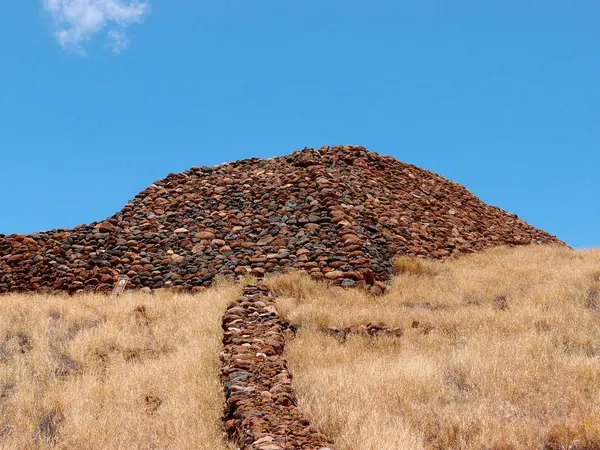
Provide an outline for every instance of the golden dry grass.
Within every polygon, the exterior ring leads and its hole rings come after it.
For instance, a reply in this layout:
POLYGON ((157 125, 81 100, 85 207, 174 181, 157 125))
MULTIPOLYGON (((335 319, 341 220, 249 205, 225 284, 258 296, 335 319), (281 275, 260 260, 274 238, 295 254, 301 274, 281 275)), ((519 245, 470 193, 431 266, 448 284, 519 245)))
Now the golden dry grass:
POLYGON ((396 274, 405 275, 427 276, 432 276, 437 274, 439 270, 438 263, 432 260, 421 259, 405 256, 401 257, 394 258, 393 264, 394 270, 396 274))
POLYGON ((574 251, 562 247, 541 247, 499 248, 449 261, 425 264, 398 262, 402 273, 394 278, 390 291, 382 297, 371 297, 359 291, 325 287, 297 273, 268 281, 280 294, 279 311, 293 323, 302 325, 299 334, 286 349, 301 407, 322 431, 335 439, 339 449, 581 449, 600 449, 600 251, 574 251), (350 336, 345 344, 319 331, 322 326, 348 326, 379 321, 404 328, 401 338, 373 338, 350 336))
POLYGON ((0 449, 58 448, 64 449, 232 449, 225 441, 221 430, 222 392, 218 376, 221 339, 220 320, 227 303, 240 294, 239 288, 229 285, 195 296, 165 292, 152 296, 128 293, 116 299, 106 296, 93 295, 69 297, 53 296, 11 295, 0 297, 0 449))

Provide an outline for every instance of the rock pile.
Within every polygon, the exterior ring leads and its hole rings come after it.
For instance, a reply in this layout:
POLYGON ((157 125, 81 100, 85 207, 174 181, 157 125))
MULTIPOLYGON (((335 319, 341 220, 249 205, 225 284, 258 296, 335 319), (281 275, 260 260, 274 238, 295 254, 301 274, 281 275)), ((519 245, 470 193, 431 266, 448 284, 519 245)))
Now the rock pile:
POLYGON ((404 334, 402 328, 390 326, 383 323, 375 322, 377 323, 369 323, 365 325, 357 325, 343 328, 339 327, 329 326, 321 328, 320 331, 330 335, 345 343, 348 335, 355 335, 367 337, 376 337, 380 336, 393 337, 400 337, 404 334))
POLYGON ((12 291, 63 290, 71 292, 110 289, 118 275, 127 275, 133 288, 178 286, 197 290, 210 285, 217 276, 234 277, 248 273, 260 277, 267 273, 303 270, 346 287, 366 285, 377 291, 392 272, 391 258, 397 254, 442 258, 499 245, 520 245, 534 243, 561 243, 557 239, 528 225, 517 217, 483 203, 463 187, 427 171, 366 150, 362 147, 339 146, 297 151, 288 156, 264 160, 255 158, 212 167, 196 167, 178 174, 172 174, 143 190, 119 212, 103 222, 29 235, 0 235, 0 293, 12 291))
POLYGON ((239 444, 242 449, 258 450, 305 449, 332 450, 331 442, 313 428, 297 407, 297 402, 292 386, 292 377, 282 356, 285 342, 285 328, 277 313, 275 306, 265 287, 246 286, 242 297, 228 308, 223 317, 222 327, 224 331, 223 343, 225 348, 220 355, 221 363, 221 379, 225 389, 225 428, 230 438, 239 444))

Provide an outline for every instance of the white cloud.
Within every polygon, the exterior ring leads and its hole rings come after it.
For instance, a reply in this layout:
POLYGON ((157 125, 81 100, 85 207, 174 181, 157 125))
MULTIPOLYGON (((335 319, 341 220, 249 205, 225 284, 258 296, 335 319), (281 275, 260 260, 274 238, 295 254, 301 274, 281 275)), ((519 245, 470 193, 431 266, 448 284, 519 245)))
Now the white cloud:
POLYGON ((110 43, 109 47, 114 53, 119 53, 127 47, 129 42, 125 33, 127 27, 136 23, 141 23, 150 12, 149 1, 141 0, 43 0, 44 9, 49 12, 55 21, 57 28, 55 35, 60 45, 64 48, 70 48, 84 54, 83 43, 87 41, 94 35, 105 31, 110 43))
POLYGON ((112 29, 108 31, 108 36, 110 40, 109 47, 114 53, 119 54, 128 47, 129 41, 123 30, 117 29, 112 29))

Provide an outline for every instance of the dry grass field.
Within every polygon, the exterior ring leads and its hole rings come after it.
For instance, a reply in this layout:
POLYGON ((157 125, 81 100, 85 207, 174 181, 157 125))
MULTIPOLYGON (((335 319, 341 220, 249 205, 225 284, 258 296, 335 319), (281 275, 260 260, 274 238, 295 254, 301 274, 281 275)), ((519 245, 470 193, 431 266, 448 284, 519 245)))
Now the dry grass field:
POLYGON ((152 296, 141 294, 126 294, 118 298, 96 295, 68 297, 54 296, 8 295, 0 298, 0 449, 58 448, 64 449, 232 449, 224 440, 221 427, 222 391, 218 377, 221 337, 220 320, 227 303, 240 294, 241 290, 229 284, 196 296, 170 293, 162 293, 152 296))
MULTIPOLYGON (((376 298, 359 291, 329 288, 298 273, 270 278, 267 282, 279 293, 278 304, 283 317, 302 327, 286 349, 301 407, 316 426, 335 440, 338 450, 461 449, 600 449, 600 252, 541 247, 501 248, 444 262, 397 259, 397 274, 388 293, 376 298), (381 322, 404 329, 401 337, 350 336, 343 342, 319 330, 326 326, 346 326, 381 322)), ((221 338, 220 319, 226 305, 240 294, 241 288, 225 283, 197 296, 164 292, 152 296, 130 292, 116 299, 102 295, 66 296, 7 295, 0 298, 0 449, 234 449, 222 437, 222 390, 218 377, 221 338)))
POLYGON ((358 291, 328 288, 297 274, 269 279, 269 283, 280 293, 279 306, 282 315, 302 328, 286 350, 300 404, 314 424, 335 440, 339 450, 462 449, 600 449, 600 252, 541 247, 500 248, 444 262, 397 260, 398 273, 388 294, 375 298, 358 291), (318 330, 322 327, 359 325, 377 321, 404 328, 402 338, 349 336, 345 343, 318 330))

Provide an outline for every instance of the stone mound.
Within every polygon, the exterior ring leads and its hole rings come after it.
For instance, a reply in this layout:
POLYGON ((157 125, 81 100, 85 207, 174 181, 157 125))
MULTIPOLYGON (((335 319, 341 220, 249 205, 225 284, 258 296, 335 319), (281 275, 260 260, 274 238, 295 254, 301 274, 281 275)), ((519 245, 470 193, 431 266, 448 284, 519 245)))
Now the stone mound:
POLYGON ((12 291, 64 290, 109 291, 118 275, 127 275, 133 288, 178 286, 197 290, 210 286, 217 276, 233 277, 249 273, 259 277, 269 273, 302 270, 346 287, 366 284, 376 290, 392 275, 392 257, 396 255, 443 258, 500 245, 563 243, 554 237, 495 207, 486 205, 463 187, 430 172, 354 145, 299 150, 288 156, 269 159, 254 158, 213 167, 196 167, 178 174, 171 174, 142 191, 119 212, 100 223, 25 235, 0 235, 0 293, 12 291))

